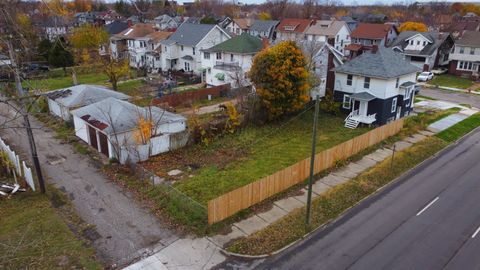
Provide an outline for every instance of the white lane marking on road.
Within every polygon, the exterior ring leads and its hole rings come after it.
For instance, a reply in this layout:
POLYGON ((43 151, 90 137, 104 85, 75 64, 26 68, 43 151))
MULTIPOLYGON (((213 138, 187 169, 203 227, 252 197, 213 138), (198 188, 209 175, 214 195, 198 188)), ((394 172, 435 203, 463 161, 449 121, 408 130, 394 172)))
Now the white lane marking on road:
POLYGON ((480 226, 479 226, 472 236, 471 237, 471 238, 475 238, 476 236, 480 231, 480 226))
POLYGON ((438 197, 437 197, 433 200, 420 211, 415 215, 418 216, 420 215, 433 204, 440 198, 438 197))

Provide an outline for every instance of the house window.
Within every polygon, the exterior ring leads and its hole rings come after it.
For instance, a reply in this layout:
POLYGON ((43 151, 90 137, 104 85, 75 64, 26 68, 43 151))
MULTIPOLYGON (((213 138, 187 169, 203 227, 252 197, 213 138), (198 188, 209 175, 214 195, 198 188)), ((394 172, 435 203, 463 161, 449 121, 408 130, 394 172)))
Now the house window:
POLYGON ((365 77, 364 82, 364 87, 365 89, 369 89, 370 87, 370 77, 365 77))
POLYGON ((337 43, 339 39, 339 35, 337 35, 336 40, 337 38, 337 43))
POLYGON ((165 52, 167 52, 167 46, 165 46, 165 52))
POLYGON ((399 86, 399 78, 397 78, 396 81, 396 86, 394 87, 398 88, 399 86))
POLYGON ((181 51, 185 50, 184 49, 184 46, 182 44, 181 46, 181 51))
POLYGON ((423 46, 426 46, 426 41, 423 41, 423 46))
POLYGON ((216 58, 217 60, 221 60, 222 58, 221 52, 217 52, 216 54, 216 58))
POLYGON ((204 59, 210 59, 210 53, 208 52, 204 52, 204 59))
POLYGON ((193 55, 195 55, 195 47, 193 47, 192 50, 193 55))
POLYGON ((458 53, 463 54, 464 54, 464 50, 465 48, 464 47, 460 47, 460 52, 458 53))
POLYGON ((470 54, 473 55, 475 54, 475 48, 471 47, 470 50, 470 54))
POLYGON ((392 113, 396 112, 397 102, 397 97, 396 97, 392 99, 392 104, 391 111, 392 113))
POLYGON ((457 69, 460 70, 465 70, 469 71, 473 70, 473 66, 472 62, 464 61, 459 61, 457 65, 457 69))
POLYGON ((412 39, 410 42, 410 45, 414 45, 414 41, 412 39))
POLYGON ((351 86, 352 84, 353 79, 353 75, 349 74, 348 76, 347 74, 347 85, 351 86))
POLYGON ((417 41, 417 45, 420 45, 420 41, 418 39, 417 41))
POLYGON ((185 69, 185 71, 190 71, 190 63, 186 62, 184 63, 185 69))
POLYGON ((351 99, 349 95, 344 95, 343 100, 343 106, 341 106, 345 109, 351 109, 351 99))
POLYGON ((230 61, 233 62, 234 60, 234 56, 235 55, 231 54, 230 61))

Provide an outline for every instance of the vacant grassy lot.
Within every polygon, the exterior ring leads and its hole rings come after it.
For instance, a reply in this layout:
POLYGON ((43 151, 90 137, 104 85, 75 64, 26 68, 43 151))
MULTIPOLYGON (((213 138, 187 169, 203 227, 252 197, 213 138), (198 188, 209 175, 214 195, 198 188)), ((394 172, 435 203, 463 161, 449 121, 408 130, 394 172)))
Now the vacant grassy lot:
POLYGON ((464 89, 468 88, 474 84, 471 80, 463 78, 450 75, 446 74, 448 75, 444 75, 434 76, 434 78, 427 84, 442 86, 456 88, 464 89))
POLYGON ((52 206, 47 196, 36 193, 27 193, 25 194, 15 195, 8 199, 0 199, 0 269, 102 269, 101 265, 95 261, 93 249, 87 247, 85 242, 79 239, 72 233, 67 225, 52 206))
MULTIPOLYGON (((23 83, 24 87, 39 89, 43 91, 53 90, 68 87, 73 85, 73 80, 71 76, 63 76, 65 77, 60 77, 40 79, 30 80, 23 83)), ((77 74, 77 80, 79 84, 108 84, 108 77, 103 73, 93 73, 91 74, 77 74)))
MULTIPOLYGON (((309 156, 311 149, 311 141, 313 114, 311 110, 298 117, 285 123, 268 124, 261 127, 248 127, 243 131, 216 139, 209 146, 195 145, 153 158, 144 165, 162 176, 167 177, 166 172, 172 169, 180 169, 188 172, 191 177, 186 177, 176 183, 175 187, 205 205, 209 200, 239 187, 257 180, 295 163, 309 156)), ((319 119, 316 150, 319 152, 366 132, 368 128, 349 129, 344 127, 344 118, 321 113, 319 119)))

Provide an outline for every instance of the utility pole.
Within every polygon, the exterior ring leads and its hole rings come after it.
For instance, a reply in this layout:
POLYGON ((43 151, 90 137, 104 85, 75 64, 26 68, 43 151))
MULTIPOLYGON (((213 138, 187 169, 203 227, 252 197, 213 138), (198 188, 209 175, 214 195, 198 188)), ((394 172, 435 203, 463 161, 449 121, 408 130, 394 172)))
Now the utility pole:
POLYGON ((316 144, 316 140, 317 128, 319 109, 319 95, 317 94, 315 102, 315 108, 314 119, 313 128, 312 143, 312 147, 310 165, 310 174, 309 178, 308 187, 306 211, 306 223, 307 229, 310 225, 311 208, 312 190, 314 171, 314 166, 315 158, 316 150, 315 152, 316 144))
POLYGON ((36 149, 35 141, 29 119, 27 110, 26 108, 24 99, 22 98, 25 94, 22 86, 18 68, 16 61, 14 50, 10 40, 8 40, 9 57, 10 57, 12 67, 14 71, 15 81, 18 94, 20 98, 19 100, 20 106, 20 112, 22 115, 24 120, 24 124, 27 134, 29 141, 30 150, 35 169, 40 187, 41 193, 45 193, 46 192, 44 180, 41 169, 36 149))

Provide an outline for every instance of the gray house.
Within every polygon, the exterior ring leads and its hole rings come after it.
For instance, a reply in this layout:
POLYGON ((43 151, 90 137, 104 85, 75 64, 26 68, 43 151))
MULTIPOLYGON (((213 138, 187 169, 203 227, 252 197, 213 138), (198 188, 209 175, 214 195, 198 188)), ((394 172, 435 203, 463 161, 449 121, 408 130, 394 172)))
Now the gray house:
POLYGON ((432 32, 403 31, 392 44, 392 49, 404 55, 406 60, 412 64, 421 68, 425 71, 429 71, 434 68, 440 66, 448 66, 449 60, 449 55, 451 50, 454 45, 454 40, 449 33, 432 32))
POLYGON ((248 31, 249 34, 255 36, 262 38, 275 39, 275 30, 276 26, 280 23, 276 20, 255 20, 250 27, 248 31))

